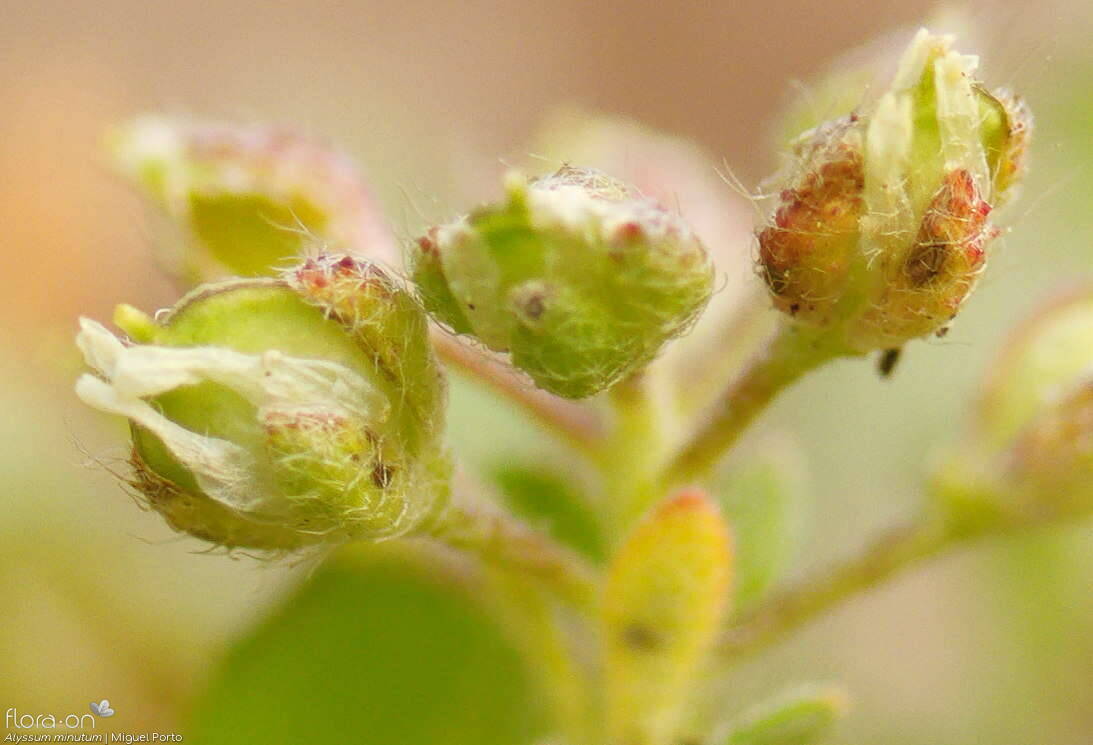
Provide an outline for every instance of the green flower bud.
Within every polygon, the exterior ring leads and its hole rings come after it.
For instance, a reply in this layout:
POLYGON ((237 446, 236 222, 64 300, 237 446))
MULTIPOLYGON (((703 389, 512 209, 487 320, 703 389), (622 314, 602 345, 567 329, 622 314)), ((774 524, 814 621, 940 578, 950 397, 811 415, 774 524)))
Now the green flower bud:
POLYGON ((1086 289, 1054 301, 1026 322, 993 365, 969 434, 938 476, 938 492, 949 514, 965 522, 983 521, 1026 522, 1079 516, 1093 511, 1093 290, 1086 289))
POLYGON ((992 450, 1006 448, 1029 423, 1093 372, 1093 286, 1066 293, 1049 301, 1019 326, 992 365, 977 412, 977 434, 992 450))
POLYGON ((1079 517, 1093 512, 1093 364, 1084 379, 1070 387, 1026 428, 1014 445, 1008 465, 1006 478, 1012 484, 1024 511, 1047 517, 1079 517))
POLYGON ((684 332, 704 307, 712 291, 713 271, 703 246, 679 217, 634 194, 627 186, 600 173, 566 166, 553 175, 528 182, 515 174, 508 179, 506 201, 482 208, 453 223, 434 229, 418 241, 411 257, 413 276, 429 311, 458 334, 472 334, 494 351, 510 353, 513 364, 528 373, 539 387, 570 399, 595 394, 652 360, 668 340, 684 332))
POLYGON ((312 260, 278 278, 238 280, 201 286, 155 320, 127 306, 119 307, 115 320, 132 341, 121 341, 96 322, 84 318, 77 341, 95 375, 85 374, 77 383, 77 394, 89 406, 130 419, 133 436, 134 485, 173 528, 224 546, 285 551, 320 542, 384 538, 424 530, 446 504, 449 466, 441 445, 445 389, 428 341, 427 319, 410 296, 375 266, 336 255, 312 260))
POLYGON ((1009 195, 1022 169, 1031 121, 1022 105, 1007 94, 990 94, 973 78, 978 59, 952 51, 950 38, 933 36, 923 29, 906 50, 892 85, 867 112, 855 113, 807 132, 794 147, 794 170, 771 221, 758 234, 760 269, 777 307, 804 324, 828 328, 844 337, 847 348, 861 352, 899 347, 908 340, 945 329, 972 290, 985 265, 987 244, 998 232, 988 220, 993 208, 1009 195))
POLYGON ((168 268, 191 283, 228 276, 269 276, 294 263, 309 245, 320 244, 331 250, 355 251, 373 260, 391 264, 398 254, 375 204, 348 157, 291 132, 264 127, 195 122, 148 116, 139 118, 114 133, 111 144, 117 167, 170 219, 168 268))
POLYGON ((1071 516, 1093 511, 1093 290, 1087 289, 1057 300, 1026 323, 995 365, 979 410, 977 433, 984 450, 995 454, 995 466, 1012 508, 1034 516, 1071 516))

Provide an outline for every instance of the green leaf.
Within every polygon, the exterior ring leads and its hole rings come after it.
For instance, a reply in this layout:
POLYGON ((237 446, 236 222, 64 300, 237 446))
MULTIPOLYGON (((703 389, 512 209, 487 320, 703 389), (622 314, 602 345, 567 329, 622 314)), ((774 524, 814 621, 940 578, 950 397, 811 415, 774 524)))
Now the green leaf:
POLYGON ((836 687, 807 686, 762 704, 744 716, 731 730, 727 737, 717 739, 717 745, 814 745, 822 739, 837 719, 846 711, 846 697, 844 692, 836 687))
POLYGON ((595 513, 565 479, 542 466, 505 464, 495 469, 493 477, 502 492, 506 504, 529 522, 546 531, 555 538, 593 560, 601 561, 605 558, 606 550, 595 513))
POLYGON ((352 560, 337 560, 322 567, 288 602, 231 650, 196 708, 188 739, 208 745, 242 742, 285 745, 331 742, 366 745, 520 745, 542 734, 545 719, 519 655, 468 592, 407 558, 407 551, 371 553, 360 559, 356 548, 352 560))
POLYGON ((786 454, 775 452, 737 467, 723 478, 716 492, 723 510, 736 538, 736 568, 733 609, 736 614, 742 614, 753 608, 782 576, 794 557, 801 537, 803 503, 797 470, 786 454))
POLYGON ((604 688, 608 741, 621 745, 668 745, 673 739, 698 669, 724 621, 732 574, 733 550, 728 528, 716 504, 701 491, 684 490, 655 506, 634 528, 611 560, 602 594, 600 635, 604 641, 604 688))

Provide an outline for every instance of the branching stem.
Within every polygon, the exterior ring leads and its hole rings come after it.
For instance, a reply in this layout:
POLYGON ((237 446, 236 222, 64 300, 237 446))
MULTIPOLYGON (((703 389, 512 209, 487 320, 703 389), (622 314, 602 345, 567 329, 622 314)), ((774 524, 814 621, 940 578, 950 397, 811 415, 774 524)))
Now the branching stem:
POLYGON ((438 355, 448 366, 485 385, 514 403, 549 431, 579 450, 586 451, 595 446, 602 437, 601 426, 593 412, 587 408, 532 387, 511 370, 492 360, 485 354, 461 342, 445 332, 434 330, 431 340, 438 355))
POLYGON ((598 584, 595 570, 577 554, 502 509, 482 500, 459 498, 452 506, 434 537, 453 547, 474 554, 487 563, 523 573, 577 608, 588 609, 595 598, 598 584))
POLYGON ((753 420, 778 394, 805 374, 830 360, 849 353, 834 337, 790 324, 784 324, 734 381, 723 391, 706 419, 669 462, 661 478, 661 492, 704 478, 753 420))
POLYGON ((877 586, 908 568, 935 557, 986 532, 952 532, 939 521, 921 520, 890 530, 860 553, 819 577, 809 579, 773 599, 726 631, 718 643, 717 654, 719 663, 728 664, 765 649, 811 621, 855 596, 877 586))

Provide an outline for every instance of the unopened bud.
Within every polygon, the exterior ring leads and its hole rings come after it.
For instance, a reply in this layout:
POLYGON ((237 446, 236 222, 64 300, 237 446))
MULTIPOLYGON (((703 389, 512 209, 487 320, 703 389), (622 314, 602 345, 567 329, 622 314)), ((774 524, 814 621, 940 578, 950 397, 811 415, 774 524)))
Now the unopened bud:
POLYGON ((315 543, 395 536, 425 529, 446 503, 448 464, 440 442, 443 425, 444 386, 427 340, 427 320, 410 296, 377 268, 346 256, 314 259, 279 278, 239 280, 201 286, 155 320, 127 306, 120 307, 115 320, 131 339, 120 340, 96 322, 84 318, 77 341, 94 373, 82 376, 76 386, 79 397, 94 408, 127 417, 132 422, 134 485, 173 528, 227 547, 289 550, 315 543))
POLYGON ((1026 321, 993 365, 968 436, 938 475, 939 491, 947 510, 959 521, 988 519, 1022 523, 1079 516, 1093 511, 1093 291, 1087 288, 1058 299, 1026 321))
POLYGON ((819 130, 807 140, 796 145, 795 150, 803 165, 799 177, 781 194, 779 206, 771 224, 759 233, 760 267, 777 308, 803 321, 823 325, 831 323, 850 278, 859 238, 859 222, 864 211, 863 185, 862 131, 856 119, 847 119, 819 130))
POLYGON ((541 388, 572 399, 593 395, 650 361, 667 341, 685 331, 705 306, 712 290, 713 270, 702 244, 678 216, 636 195, 625 185, 598 172, 567 167, 550 176, 529 182, 517 175, 510 176, 506 201, 479 209, 456 222, 432 230, 418 241, 412 257, 412 273, 429 311, 457 333, 472 334, 494 351, 510 353, 513 364, 528 373, 541 388))
POLYGON ((1051 299, 1018 327, 989 369, 976 419, 978 433, 993 450, 1007 447, 1030 422, 1093 372, 1093 287, 1084 287, 1051 299))
POLYGON ((987 245, 999 231, 988 221, 993 208, 1011 191, 1023 167, 1030 122, 1026 109, 1008 94, 991 95, 973 78, 979 60, 951 50, 951 38, 933 36, 922 30, 905 53, 893 83, 871 108, 818 127, 802 136, 794 150, 795 166, 770 224, 759 232, 759 266, 776 305, 801 323, 828 328, 842 335, 848 348, 859 352, 896 348, 907 341, 946 328, 972 290, 985 265, 987 245))
POLYGON ((995 454, 995 464, 1015 509, 1037 516, 1067 516, 1093 511, 1093 290, 1085 289, 1056 301, 1027 321, 993 368, 979 412, 977 433, 987 450, 995 454))
POLYGON ((1012 485, 1025 511, 1048 517, 1077 517, 1093 512, 1093 363, 1087 378, 1074 386, 1044 411, 1024 430, 1011 451, 1006 478, 1012 485))
POLYGON ((266 127, 208 123, 149 116, 138 118, 114 133, 111 144, 116 165, 169 219, 167 267, 192 283, 229 276, 269 276, 295 263, 307 247, 318 245, 326 250, 351 252, 385 264, 397 259, 397 251, 372 198, 347 156, 292 132, 266 127))

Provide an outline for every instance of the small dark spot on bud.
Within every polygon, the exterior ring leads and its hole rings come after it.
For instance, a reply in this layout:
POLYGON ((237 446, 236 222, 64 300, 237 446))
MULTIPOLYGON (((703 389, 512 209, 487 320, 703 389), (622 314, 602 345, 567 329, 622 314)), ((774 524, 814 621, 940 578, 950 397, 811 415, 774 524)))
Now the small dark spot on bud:
POLYGON ((647 625, 636 622, 630 624, 623 629, 622 634, 622 640, 626 646, 637 651, 652 651, 661 646, 662 640, 659 634, 647 625))
POLYGON ((524 304, 524 311, 528 318, 534 320, 538 320, 542 315, 545 309, 544 298, 540 295, 536 294, 528 297, 524 304))
POLYGON ((943 326, 934 333, 937 338, 944 338, 948 334, 950 330, 950 326, 943 326))
POLYGON ((887 378, 891 376, 902 354, 902 348, 891 348, 883 351, 878 361, 878 372, 882 378, 887 378))
POLYGON ((948 245, 942 242, 931 242, 916 245, 912 250, 904 270, 913 287, 920 287, 925 286, 942 272, 949 254, 948 245))
MULTIPOLYGON (((761 260, 759 267, 761 275, 773 294, 777 296, 783 295, 789 287, 787 268, 776 265, 772 262, 761 260)), ((769 229, 762 232, 759 236, 760 246, 771 234, 769 229)))
POLYGON ((394 467, 378 462, 372 471, 371 477, 374 484, 379 488, 384 489, 391 485, 394 475, 394 467))

